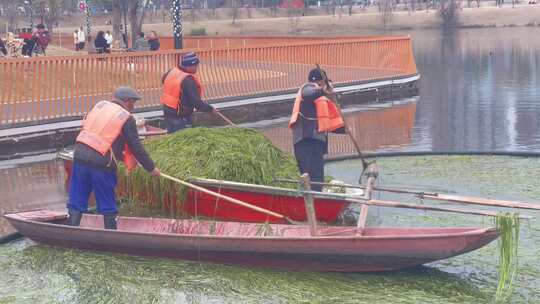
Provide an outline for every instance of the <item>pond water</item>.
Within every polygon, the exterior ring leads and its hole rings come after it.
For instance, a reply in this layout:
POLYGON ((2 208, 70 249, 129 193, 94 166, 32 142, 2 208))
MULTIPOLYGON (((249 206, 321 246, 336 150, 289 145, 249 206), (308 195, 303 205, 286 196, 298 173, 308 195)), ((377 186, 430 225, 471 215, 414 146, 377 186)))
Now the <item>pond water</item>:
MULTIPOLYGON (((405 271, 379 274, 347 274, 273 271, 149 258, 61 249, 36 244, 26 238, 0 246, 0 303, 330 303, 491 303, 497 281, 498 249, 496 242, 471 253, 405 271)), ((383 171, 381 183, 387 185, 411 185, 411 166, 415 167, 414 184, 428 191, 458 192, 468 194, 499 197, 527 201, 539 196, 534 177, 540 160, 535 158, 443 156, 431 157, 380 158, 378 162, 383 171), (507 184, 518 185, 507 192, 507 184), (507 174, 516 171, 520 174, 507 174)), ((540 245, 540 222, 536 219, 522 223, 519 252, 520 274, 515 283, 512 303, 534 303, 540 296, 540 265, 537 261, 540 245)), ((492 226, 493 220, 475 216, 465 216, 435 212, 423 212, 381 208, 370 208, 369 225, 416 226, 492 226)), ((328 173, 348 182, 355 182, 358 172, 352 169, 362 166, 357 160, 331 163, 327 168, 328 173)), ((383 195, 382 199, 393 200, 395 196, 383 195)))
POLYGON ((444 34, 438 31, 403 32, 412 36, 416 64, 422 77, 420 99, 418 104, 411 148, 417 149, 441 151, 498 150, 531 150, 540 151, 540 38, 540 27, 525 27, 523 28, 497 28, 460 30, 450 34, 444 34))

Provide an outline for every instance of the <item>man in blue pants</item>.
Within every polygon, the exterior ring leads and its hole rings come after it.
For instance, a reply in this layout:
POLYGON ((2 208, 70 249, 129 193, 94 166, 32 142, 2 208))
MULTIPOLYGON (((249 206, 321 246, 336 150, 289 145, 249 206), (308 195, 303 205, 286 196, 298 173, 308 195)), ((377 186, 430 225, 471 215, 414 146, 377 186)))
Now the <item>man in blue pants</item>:
POLYGON ((142 98, 134 89, 127 87, 118 87, 114 94, 115 100, 111 102, 107 101, 98 102, 87 115, 83 123, 83 128, 76 140, 74 155, 74 162, 70 184, 68 209, 69 213, 69 226, 79 226, 83 213, 87 211, 89 196, 93 190, 97 204, 97 211, 104 216, 104 229, 117 229, 116 217, 118 213, 115 196, 117 161, 123 161, 128 169, 132 169, 138 163, 154 176, 159 176, 160 172, 155 166, 140 141, 135 120, 130 114, 134 107, 134 103, 142 98))

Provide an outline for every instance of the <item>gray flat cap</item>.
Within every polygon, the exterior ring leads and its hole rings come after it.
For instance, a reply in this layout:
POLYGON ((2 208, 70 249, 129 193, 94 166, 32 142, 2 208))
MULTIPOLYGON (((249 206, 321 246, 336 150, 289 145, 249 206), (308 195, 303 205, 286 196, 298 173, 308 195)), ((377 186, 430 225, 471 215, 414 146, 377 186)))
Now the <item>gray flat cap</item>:
POLYGON ((143 98, 137 93, 137 91, 132 88, 128 86, 120 86, 115 90, 114 95, 115 98, 122 101, 131 100, 139 100, 143 98))

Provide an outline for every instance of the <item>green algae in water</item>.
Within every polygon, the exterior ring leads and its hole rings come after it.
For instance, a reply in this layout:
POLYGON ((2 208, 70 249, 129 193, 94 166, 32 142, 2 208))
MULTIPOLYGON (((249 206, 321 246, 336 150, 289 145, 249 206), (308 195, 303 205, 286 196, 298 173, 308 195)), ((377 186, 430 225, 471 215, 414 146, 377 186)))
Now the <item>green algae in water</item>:
POLYGON ((518 250, 520 225, 519 218, 517 213, 506 213, 504 214, 500 214, 495 218, 497 230, 500 232, 499 247, 499 269, 498 267, 499 279, 496 291, 495 298, 496 303, 504 303, 511 297, 514 286, 514 279, 516 278, 518 269, 518 250))
MULTIPOLYGON (((145 141, 144 146, 160 170, 165 173, 184 180, 196 177, 225 180, 263 185, 272 185, 275 178, 290 178, 297 179, 299 175, 294 158, 273 145, 269 140, 260 133, 252 129, 234 128, 189 128, 170 135, 145 141)), ((175 201, 183 201, 187 192, 186 188, 177 184, 150 176, 143 168, 138 168, 130 175, 120 174, 121 180, 127 190, 123 195, 132 200, 139 202, 145 207, 169 208, 172 215, 182 208, 169 203, 175 201)), ((292 187, 288 184, 279 186, 292 187)))

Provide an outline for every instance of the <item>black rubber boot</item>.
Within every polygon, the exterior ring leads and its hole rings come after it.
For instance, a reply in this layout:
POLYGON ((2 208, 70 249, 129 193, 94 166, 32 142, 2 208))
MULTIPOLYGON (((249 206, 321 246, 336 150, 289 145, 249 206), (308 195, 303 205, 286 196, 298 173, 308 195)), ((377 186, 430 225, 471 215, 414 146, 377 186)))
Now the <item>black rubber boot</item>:
POLYGON ((82 213, 78 211, 73 209, 70 209, 68 210, 69 216, 67 223, 70 226, 79 226, 82 218, 82 213))
POLYGON ((109 214, 103 216, 104 222, 104 228, 107 229, 116 230, 117 228, 117 218, 116 214, 109 214))

